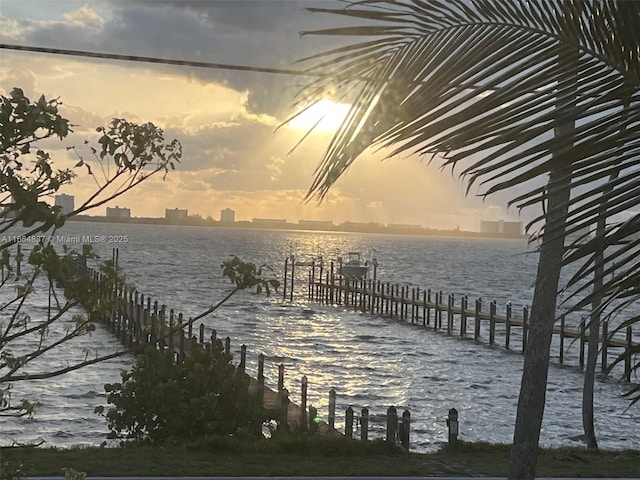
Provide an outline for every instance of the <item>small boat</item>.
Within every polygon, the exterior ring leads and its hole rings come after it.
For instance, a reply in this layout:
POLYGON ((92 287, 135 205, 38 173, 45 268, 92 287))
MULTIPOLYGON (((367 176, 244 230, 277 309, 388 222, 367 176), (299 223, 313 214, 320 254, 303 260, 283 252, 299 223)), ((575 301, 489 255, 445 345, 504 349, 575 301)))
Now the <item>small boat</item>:
POLYGON ((368 263, 362 261, 360 252, 349 252, 347 260, 340 258, 340 270, 343 277, 358 279, 366 277, 369 269, 368 263))

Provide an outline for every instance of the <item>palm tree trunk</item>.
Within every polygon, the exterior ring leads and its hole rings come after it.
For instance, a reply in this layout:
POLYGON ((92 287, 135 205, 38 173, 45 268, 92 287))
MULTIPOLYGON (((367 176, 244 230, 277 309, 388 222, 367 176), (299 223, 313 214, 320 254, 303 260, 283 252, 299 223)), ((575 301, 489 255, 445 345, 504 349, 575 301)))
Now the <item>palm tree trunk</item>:
MULTIPOLYGON (((558 161, 551 169, 547 186, 548 195, 545 225, 538 266, 537 277, 531 311, 531 326, 525 356, 512 449, 510 455, 509 480, 534 479, 537 460, 537 452, 545 404, 551 342, 556 315, 556 304, 562 258, 564 250, 565 230, 570 195, 571 163, 558 161)), ((555 137, 567 140, 560 149, 553 152, 553 159, 566 154, 573 146, 570 140, 574 136, 575 120, 571 112, 575 106, 575 87, 577 52, 573 48, 559 47, 558 65, 566 66, 563 70, 564 75, 559 81, 556 108, 558 113, 554 133, 555 137)))
MULTIPOLYGON (((601 321, 601 316, 599 310, 603 296, 601 292, 604 281, 604 251, 600 251, 596 256, 595 261, 592 310, 590 315, 589 332, 589 342, 583 388, 582 410, 583 428, 587 447, 597 449, 598 445, 595 433, 594 418, 594 396, 595 374, 597 366, 597 356, 599 348, 599 336, 601 321)), ((606 198, 612 191, 612 182, 619 177, 619 169, 610 174, 609 183, 603 194, 596 230, 596 238, 604 239, 607 218, 606 203, 606 198)), ((622 137, 626 129, 624 125, 628 110, 628 102, 626 102, 622 113, 623 123, 621 130, 622 137)))
MULTIPOLYGON (((602 294, 600 293, 594 297, 592 304, 589 325, 589 337, 587 355, 587 359, 584 376, 582 406, 582 418, 586 444, 588 448, 598 449, 595 432, 594 419, 594 396, 595 374, 597 363, 597 358, 599 347, 599 334, 601 322, 599 308, 602 301, 602 294)), ((603 254, 601 251, 596 257, 595 261, 594 282, 593 288, 594 292, 601 290, 603 285, 604 265, 603 254)), ((606 216, 602 213, 598 217, 596 236, 601 239, 604 235, 606 216)))

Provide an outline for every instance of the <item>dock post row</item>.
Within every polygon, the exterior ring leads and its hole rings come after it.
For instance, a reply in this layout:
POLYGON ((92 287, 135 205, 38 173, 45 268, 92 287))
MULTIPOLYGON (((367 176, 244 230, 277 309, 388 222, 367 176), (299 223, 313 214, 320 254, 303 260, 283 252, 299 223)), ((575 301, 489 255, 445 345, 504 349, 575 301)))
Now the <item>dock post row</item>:
MULTIPOLYGON (((429 289, 392 284, 378 280, 345 278, 337 273, 331 260, 329 269, 325 269, 323 261, 318 262, 314 260, 308 264, 309 268, 307 291, 307 299, 312 302, 347 307, 365 313, 398 319, 452 335, 457 331, 460 338, 468 337, 470 324, 473 323, 472 331, 474 340, 480 342, 483 321, 489 345, 496 346, 496 328, 498 324, 504 326, 504 348, 521 353, 526 349, 529 325, 529 309, 525 306, 520 317, 514 316, 511 302, 505 305, 504 314, 498 314, 496 301, 486 302, 479 298, 469 306, 469 298, 463 294, 457 303, 455 295, 429 289), (512 331, 515 326, 521 330, 521 350, 514 350, 512 343, 512 331), (484 309, 488 303, 488 311, 484 309)), ((623 380, 630 382, 633 368, 632 355, 640 350, 640 343, 633 341, 633 330, 629 324, 619 335, 610 335, 608 322, 602 322, 600 361, 601 369, 606 372, 614 363, 622 363, 624 367, 623 380), (609 359, 610 349, 623 349, 615 357, 613 363, 609 359)), ((566 327, 566 315, 562 315, 554 327, 554 334, 559 336, 560 351, 558 360, 562 364, 565 360, 565 340, 579 342, 580 368, 585 367, 585 346, 589 337, 589 330, 583 319, 577 328, 566 327)), ((293 297, 294 283, 293 269, 296 262, 290 259, 285 262, 285 279, 289 280, 288 290, 289 298, 293 297), (290 268, 290 277, 286 274, 290 268)))

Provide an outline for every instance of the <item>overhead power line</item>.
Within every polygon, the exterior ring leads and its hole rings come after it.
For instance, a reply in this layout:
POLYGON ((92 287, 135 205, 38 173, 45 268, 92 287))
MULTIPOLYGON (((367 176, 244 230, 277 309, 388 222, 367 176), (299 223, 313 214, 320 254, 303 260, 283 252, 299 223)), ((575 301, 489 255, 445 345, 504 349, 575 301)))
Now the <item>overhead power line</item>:
POLYGON ((96 52, 31 46, 8 44, 0 43, 0 49, 41 53, 92 58, 97 58, 127 61, 147 63, 152 63, 213 69, 229 70, 297 76, 322 77, 329 76, 326 74, 301 70, 285 69, 218 63, 185 60, 167 59, 153 57, 96 52))

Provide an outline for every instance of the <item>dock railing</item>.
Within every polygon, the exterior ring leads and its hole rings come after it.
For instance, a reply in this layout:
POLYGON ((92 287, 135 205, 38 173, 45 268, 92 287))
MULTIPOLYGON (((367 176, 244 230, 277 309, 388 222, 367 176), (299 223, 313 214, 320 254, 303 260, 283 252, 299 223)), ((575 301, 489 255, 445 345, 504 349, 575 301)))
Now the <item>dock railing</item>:
MULTIPOLYGON (((496 332, 499 325, 503 338, 503 346, 508 350, 525 352, 529 327, 529 308, 524 306, 519 316, 514 313, 511 303, 506 303, 499 313, 496 300, 488 302, 480 298, 471 301, 467 295, 446 294, 442 291, 389 283, 378 280, 345 278, 336 274, 332 260, 327 267, 322 263, 311 262, 308 275, 307 298, 313 302, 350 308, 364 313, 394 318, 450 335, 471 338, 478 342, 487 341, 489 346, 497 345, 496 332), (520 350, 513 350, 513 328, 520 330, 520 350)), ((610 333, 609 323, 604 321, 600 334, 600 363, 603 371, 607 371, 612 364, 609 357, 611 349, 619 349, 612 363, 622 363, 624 368, 623 379, 629 383, 634 366, 633 355, 640 351, 640 343, 636 342, 630 324, 622 332, 610 333)), ((583 319, 575 326, 568 326, 566 315, 561 315, 553 330, 559 341, 558 359, 561 364, 565 362, 565 348, 567 340, 579 343, 579 361, 581 369, 585 363, 585 346, 589 338, 588 322, 583 319)), ((289 293, 293 299, 294 277, 291 271, 289 293)))

